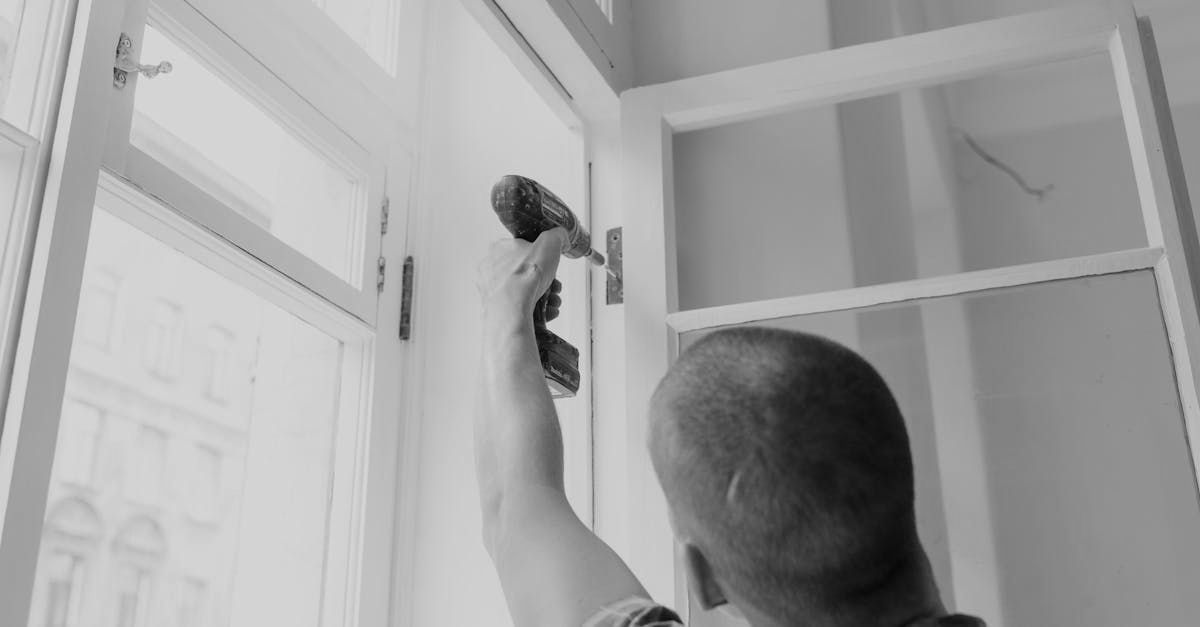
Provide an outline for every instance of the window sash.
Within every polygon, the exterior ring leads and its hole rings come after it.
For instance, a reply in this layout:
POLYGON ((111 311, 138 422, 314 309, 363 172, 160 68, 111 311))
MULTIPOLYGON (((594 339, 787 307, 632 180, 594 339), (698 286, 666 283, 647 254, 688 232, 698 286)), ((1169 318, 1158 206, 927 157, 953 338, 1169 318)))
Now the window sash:
MULTIPOLYGON (((125 177, 129 151, 116 151, 105 129, 124 128, 115 134, 127 146, 136 78, 121 92, 113 90, 111 69, 114 45, 120 33, 138 34, 149 13, 146 0, 95 0, 80 2, 71 49, 73 61, 64 77, 66 97, 58 114, 55 155, 45 183, 46 193, 29 278, 30 287, 15 358, 13 385, 0 444, 0 575, 6 584, 0 592, 0 624, 26 625, 40 544, 42 520, 52 468, 92 214, 97 202, 135 225, 344 343, 339 413, 360 419, 339 421, 328 532, 326 563, 339 566, 326 574, 330 600, 323 604, 322 625, 377 624, 389 619, 391 596, 391 557, 398 544, 394 528, 399 481, 395 473, 398 453, 412 446, 403 428, 403 395, 409 393, 400 376, 409 358, 393 330, 398 323, 400 282, 394 278, 379 292, 374 285, 374 256, 361 298, 332 289, 332 277, 302 270, 303 258, 262 253, 262 242, 238 241, 238 237, 268 239, 247 229, 229 228, 225 234, 211 222, 229 215, 216 208, 209 215, 180 209, 174 201, 191 209, 207 200, 165 174, 134 182, 125 177)), ((406 205, 414 146, 377 98, 358 100, 329 87, 345 84, 327 64, 311 74, 330 79, 315 106, 271 73, 264 85, 305 107, 286 107, 284 112, 301 116, 307 130, 314 126, 369 167, 375 201, 388 189, 393 195, 390 235, 381 239, 377 232, 379 201, 364 234, 374 251, 399 269, 403 255, 406 205), (340 103, 333 111, 320 108, 336 97, 340 103)), ((178 8, 185 19, 196 21, 204 44, 225 46, 249 68, 266 69, 242 49, 260 45, 258 41, 233 42, 185 3, 165 0, 160 5, 178 8)), ((416 100, 415 81, 403 97, 416 100)))

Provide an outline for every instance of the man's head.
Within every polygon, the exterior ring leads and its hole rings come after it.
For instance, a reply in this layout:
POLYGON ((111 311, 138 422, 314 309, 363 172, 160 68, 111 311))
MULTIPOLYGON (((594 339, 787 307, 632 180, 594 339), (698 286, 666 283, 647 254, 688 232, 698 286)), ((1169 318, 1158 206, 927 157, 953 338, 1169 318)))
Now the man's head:
POLYGON ((913 507, 913 472, 906 427, 894 399, 878 373, 852 350, 817 336, 769 328, 736 328, 711 333, 686 350, 657 389, 651 407, 650 446, 652 459, 670 505, 676 533, 686 546, 693 590, 706 607, 728 600, 780 623, 803 620, 851 624, 862 616, 878 617, 883 606, 928 588, 926 560, 917 540, 913 507))

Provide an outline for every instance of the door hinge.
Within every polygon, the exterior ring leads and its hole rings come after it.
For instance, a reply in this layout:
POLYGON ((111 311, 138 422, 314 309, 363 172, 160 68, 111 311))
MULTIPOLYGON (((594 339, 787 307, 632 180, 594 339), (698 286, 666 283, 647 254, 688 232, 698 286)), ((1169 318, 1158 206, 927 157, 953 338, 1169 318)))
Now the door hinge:
POLYGON ((414 260, 413 256, 407 256, 404 262, 402 272, 401 304, 399 328, 399 339, 408 341, 411 337, 412 323, 412 307, 414 283, 414 260))
POLYGON ((379 256, 377 260, 377 291, 382 292, 384 288, 386 280, 386 267, 387 263, 385 257, 379 256))
POLYGON ((386 196, 382 199, 381 210, 381 234, 387 234, 389 229, 390 207, 390 198, 386 196))
POLYGON ((622 239, 623 231, 621 226, 607 230, 606 237, 607 267, 606 278, 606 304, 620 304, 624 303, 623 284, 623 248, 622 239))

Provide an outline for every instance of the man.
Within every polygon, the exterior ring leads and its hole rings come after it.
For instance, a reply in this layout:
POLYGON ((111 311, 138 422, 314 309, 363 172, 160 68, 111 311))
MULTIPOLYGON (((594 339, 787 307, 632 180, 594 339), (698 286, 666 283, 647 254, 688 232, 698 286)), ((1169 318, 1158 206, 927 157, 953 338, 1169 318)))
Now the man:
MULTIPOLYGON (((727 605, 754 627, 827 626, 980 626, 982 620, 946 615, 914 524, 912 466, 906 430, 895 401, 878 374, 858 354, 825 339, 781 330, 745 328, 714 332, 687 349, 663 380, 651 401, 649 446, 654 466, 668 500, 675 534, 682 548, 691 592, 705 609, 727 605)), ((498 242, 480 266, 478 282, 483 302, 482 380, 476 422, 476 459, 486 545, 498 572, 515 624, 519 627, 681 626, 677 614, 650 601, 643 587, 622 560, 577 519, 564 494, 561 432, 540 365, 531 322, 533 304, 551 288, 566 235, 558 229, 544 233, 533 244, 514 239, 498 242)))

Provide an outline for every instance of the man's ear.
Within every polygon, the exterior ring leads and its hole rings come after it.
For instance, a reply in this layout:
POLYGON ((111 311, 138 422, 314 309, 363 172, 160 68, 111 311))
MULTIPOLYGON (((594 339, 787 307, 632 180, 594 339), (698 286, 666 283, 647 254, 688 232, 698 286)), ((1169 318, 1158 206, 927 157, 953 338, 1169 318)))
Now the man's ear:
POLYGON ((715 577, 710 564, 698 547, 689 543, 683 543, 683 550, 685 567, 690 589, 697 599, 704 610, 709 610, 728 603, 726 596, 715 577))

